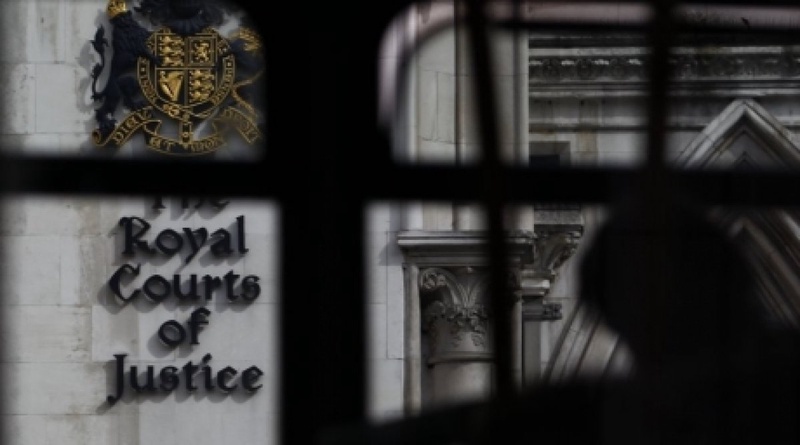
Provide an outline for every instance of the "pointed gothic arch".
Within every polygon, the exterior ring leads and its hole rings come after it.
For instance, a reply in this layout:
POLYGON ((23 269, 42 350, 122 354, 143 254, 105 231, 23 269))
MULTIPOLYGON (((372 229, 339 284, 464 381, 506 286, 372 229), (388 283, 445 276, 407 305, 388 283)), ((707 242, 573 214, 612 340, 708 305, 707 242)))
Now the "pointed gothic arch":
POLYGON ((768 111, 755 100, 747 98, 734 100, 691 141, 681 152, 673 164, 680 168, 730 168, 744 161, 749 167, 760 168, 800 167, 800 150, 797 138, 768 111))
MULTIPOLYGON (((800 328, 800 209, 773 208, 765 209, 717 208, 711 210, 710 217, 728 232, 734 242, 744 250, 757 276, 756 290, 768 314, 779 324, 800 328)), ((734 100, 695 137, 689 142, 672 163, 675 168, 690 169, 771 169, 800 168, 800 140, 756 100, 748 97, 734 100)), ((573 314, 565 325, 550 367, 545 372, 546 380, 557 381, 580 375, 603 376, 623 375, 632 369, 631 358, 622 339, 604 327, 602 317, 594 316, 587 306, 579 302, 573 314)))
MULTIPOLYGON (((743 249, 757 275, 757 291, 768 312, 777 322, 796 327, 800 326, 800 241, 800 211, 785 208, 749 209, 739 208, 718 208, 712 210, 710 216, 726 230, 734 241, 743 249)), ((753 99, 736 99, 691 142, 676 160, 676 166, 683 168, 712 168, 791 169, 800 168, 800 145, 796 136, 784 126, 768 111, 753 99)))

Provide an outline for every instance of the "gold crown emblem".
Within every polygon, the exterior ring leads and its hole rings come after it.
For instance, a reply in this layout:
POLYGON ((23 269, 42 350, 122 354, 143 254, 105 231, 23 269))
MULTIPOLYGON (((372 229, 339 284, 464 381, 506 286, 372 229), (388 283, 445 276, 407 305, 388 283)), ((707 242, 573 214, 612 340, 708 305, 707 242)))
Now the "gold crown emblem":
POLYGON ((109 18, 113 18, 122 13, 126 12, 127 10, 126 4, 125 0, 109 0, 107 7, 107 13, 109 18))

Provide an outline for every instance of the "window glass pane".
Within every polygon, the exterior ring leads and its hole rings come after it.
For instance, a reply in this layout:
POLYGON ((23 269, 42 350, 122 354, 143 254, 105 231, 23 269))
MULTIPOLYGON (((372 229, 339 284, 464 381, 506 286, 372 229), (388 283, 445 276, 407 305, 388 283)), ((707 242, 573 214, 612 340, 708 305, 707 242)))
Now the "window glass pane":
MULTIPOLYGON (((516 6, 511 2, 493 2, 487 10, 490 20, 491 100, 496 108, 496 134, 500 158, 509 164, 527 165, 530 155, 553 155, 551 144, 559 145, 563 165, 601 166, 634 166, 644 161, 648 120, 646 110, 649 53, 644 34, 627 27, 643 24, 648 17, 648 8, 642 5, 619 4, 614 8, 584 4, 529 2, 516 6), (591 23, 608 27, 595 31, 582 27, 591 23), (553 26, 560 20, 573 26, 553 26)), ((462 8, 451 2, 436 2, 415 7, 397 19, 384 41, 383 72, 384 122, 390 127, 395 147, 394 159, 406 162, 472 165, 481 158, 480 113, 487 110, 475 90, 476 70, 462 8)))
POLYGON ((406 319, 409 315, 406 305, 402 255, 395 239, 400 225, 401 206, 387 203, 368 207, 365 213, 367 221, 364 250, 366 287, 367 294, 365 315, 368 380, 368 415, 371 421, 381 422, 403 418, 409 401, 404 389, 409 355, 406 349, 411 346, 406 337, 406 319))
MULTIPOLYGON (((477 206, 442 201, 421 203, 401 202, 377 202, 368 207, 365 254, 368 284, 367 336, 369 345, 370 417, 376 421, 393 420, 460 403, 484 400, 494 394, 495 325, 488 279, 488 239, 482 210, 477 206)), ((599 205, 534 204, 507 208, 507 258, 510 274, 513 373, 520 387, 554 383, 576 376, 626 377, 634 361, 625 343, 580 296, 580 270, 584 254, 593 245, 593 237, 607 218, 607 207, 599 205)))
POLYGON ((799 242, 798 233, 800 215, 795 207, 789 206, 776 207, 772 206, 760 208, 745 206, 716 206, 708 211, 708 218, 729 237, 743 253, 756 278, 752 284, 754 292, 760 304, 759 311, 753 314, 754 319, 765 318, 769 325, 774 328, 797 330, 800 325, 798 314, 800 303, 797 296, 797 271, 798 265, 796 253, 799 242))
POLYGON ((676 168, 757 170, 796 168, 800 159, 795 133, 798 127, 794 97, 800 54, 797 49, 798 40, 790 29, 796 28, 800 8, 731 8, 698 6, 691 8, 681 8, 678 17, 688 26, 706 26, 717 28, 716 32, 695 29, 680 35, 670 60, 672 80, 669 108, 668 159, 676 168))
POLYGON ((278 319, 276 206, 269 202, 240 199, 208 200, 175 197, 87 198, 72 196, 21 196, 6 199, 2 208, 2 379, 2 408, 6 439, 25 443, 219 443, 235 438, 246 443, 274 443, 277 436, 278 319))
MULTIPOLYGON (((464 402, 487 399, 493 392, 493 332, 489 313, 487 241, 485 232, 478 229, 483 219, 477 206, 455 206, 449 202, 419 203, 381 202, 367 208, 367 244, 365 248, 369 304, 366 312, 369 335, 369 408, 374 421, 390 420, 464 402), (471 230, 451 230, 457 216, 462 224, 478 224, 471 230)), ((521 237, 521 246, 515 253, 517 259, 524 254, 529 237, 521 237)))
MULTIPOLYGON (((474 165, 481 156, 480 112, 484 106, 475 84, 477 72, 470 46, 470 37, 465 25, 463 7, 448 1, 416 4, 397 18, 385 36, 381 61, 382 73, 382 122, 393 137, 394 159, 401 162, 456 165, 474 165)), ((526 40, 524 31, 505 30, 495 25, 490 30, 491 88, 494 93, 491 97, 496 106, 500 157, 510 163, 519 162, 525 151, 526 128, 526 40)))
POLYGON ((265 58, 256 26, 232 2, 184 2, 173 8, 170 2, 155 0, 128 2, 120 0, 97 1, 11 0, 0 6, 4 23, 2 89, 0 96, 5 111, 0 142, 9 150, 21 150, 26 154, 57 154, 67 156, 111 156, 115 158, 148 157, 167 159, 179 157, 225 160, 254 160, 263 157, 265 122, 263 106, 265 58))
POLYGON ((631 32, 590 32, 551 30, 531 32, 529 39, 530 112, 529 127, 531 156, 559 155, 561 165, 602 166, 636 166, 644 160, 648 121, 646 111, 649 53, 643 35, 631 32))

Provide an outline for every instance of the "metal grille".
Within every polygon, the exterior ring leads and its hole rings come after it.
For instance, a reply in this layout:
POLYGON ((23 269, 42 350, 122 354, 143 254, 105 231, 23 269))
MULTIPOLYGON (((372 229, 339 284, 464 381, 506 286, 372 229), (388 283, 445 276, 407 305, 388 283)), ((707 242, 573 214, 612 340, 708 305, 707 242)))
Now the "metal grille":
MULTIPOLYGON (((392 160, 390 139, 376 126, 378 81, 375 58, 385 29, 408 1, 370 1, 344 2, 267 2, 256 6, 244 5, 264 36, 267 59, 267 156, 257 162, 174 162, 165 160, 34 157, 6 149, 0 158, 4 169, 0 182, 4 194, 111 196, 182 194, 273 200, 280 208, 281 327, 280 386, 281 443, 295 445, 349 437, 349 425, 363 433, 352 436, 366 440, 365 395, 365 357, 364 212, 368 203, 392 200, 479 200, 487 210, 494 295, 504 295, 504 254, 501 210, 507 203, 612 203, 616 190, 643 187, 653 207, 642 211, 658 213, 658 203, 678 187, 705 204, 794 205, 800 177, 794 172, 669 170, 664 164, 665 108, 669 86, 667 57, 679 28, 672 13, 678 2, 652 0, 648 4, 654 11, 651 22, 628 29, 645 34, 652 58, 649 68, 647 160, 641 169, 597 168, 562 169, 506 166, 499 161, 489 54, 486 38, 487 17, 481 13, 481 0, 465 1, 465 22, 473 44, 483 156, 481 164, 470 166, 399 165, 392 160)), ((444 420, 422 417, 375 432, 376 443, 391 443, 387 438, 427 430, 415 443, 449 443, 446 435, 435 435, 451 427, 444 420)), ((497 399, 514 394, 510 366, 509 319, 497 319, 497 399)), ((604 23, 543 23, 512 19, 501 24, 511 29, 606 30, 604 23)), ((754 26, 747 31, 795 43, 797 29, 760 29, 754 26)), ((705 33, 709 40, 730 30, 721 25, 705 33)), ((718 4, 747 5, 748 1, 728 1, 718 4)), ((794 7, 794 0, 769 3, 794 7)))

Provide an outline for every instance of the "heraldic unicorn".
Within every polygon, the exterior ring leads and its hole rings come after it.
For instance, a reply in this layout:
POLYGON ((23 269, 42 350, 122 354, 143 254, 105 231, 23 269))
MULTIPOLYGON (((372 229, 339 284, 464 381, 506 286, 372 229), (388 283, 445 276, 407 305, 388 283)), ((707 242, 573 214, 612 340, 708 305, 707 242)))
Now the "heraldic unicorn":
POLYGON ((135 133, 142 132, 148 147, 163 154, 190 156, 210 154, 225 145, 228 137, 237 135, 250 145, 263 138, 263 121, 259 103, 262 94, 260 78, 264 68, 261 40, 253 27, 241 26, 228 39, 219 34, 214 27, 221 25, 225 16, 225 7, 216 0, 144 0, 132 11, 128 10, 125 0, 108 0, 106 11, 113 28, 110 46, 103 25, 99 27, 91 44, 101 58, 92 71, 92 99, 103 103, 94 111, 98 127, 93 132, 94 143, 101 147, 117 148, 125 144, 135 133), (120 122, 114 117, 120 102, 130 113, 120 122), (150 31, 134 18, 134 12, 146 19, 156 28, 150 31), (98 83, 103 72, 107 78, 105 87, 98 91, 98 83), (110 60, 106 60, 106 51, 109 45, 112 53, 110 60), (161 134, 169 126, 171 131, 161 134))

